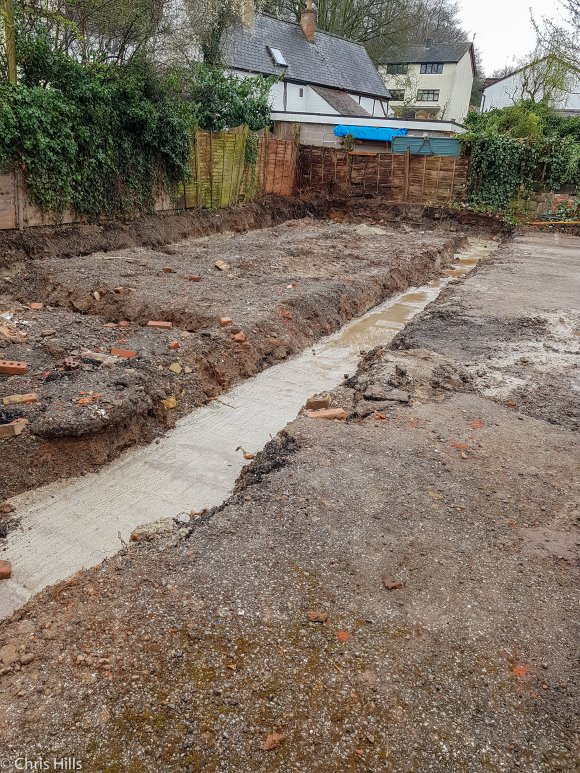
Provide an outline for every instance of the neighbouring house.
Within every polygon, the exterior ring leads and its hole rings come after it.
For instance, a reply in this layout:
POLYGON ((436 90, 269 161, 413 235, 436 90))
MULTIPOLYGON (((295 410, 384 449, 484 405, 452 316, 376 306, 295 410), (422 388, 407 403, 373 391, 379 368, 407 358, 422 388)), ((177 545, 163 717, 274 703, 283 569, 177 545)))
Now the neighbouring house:
POLYGON ((404 48, 383 63, 379 68, 385 83, 391 94, 390 108, 394 115, 402 117, 447 120, 462 123, 468 113, 474 79, 477 73, 473 44, 468 42, 437 44, 429 40, 423 45, 414 45, 404 48))
POLYGON ((482 101, 480 107, 481 112, 486 112, 496 108, 500 109, 514 104, 522 100, 530 100, 534 102, 546 102, 563 115, 580 115, 580 75, 570 72, 562 62, 551 56, 544 56, 500 78, 490 78, 485 80, 482 86, 482 101))
MULTIPOLYGON (((316 16, 312 0, 308 0, 299 23, 281 20, 264 13, 254 13, 242 23, 232 25, 224 34, 222 41, 223 60, 229 71, 239 77, 278 75, 279 79, 271 88, 272 121, 279 136, 291 136, 294 131, 299 131, 301 143, 308 144, 341 146, 342 140, 333 130, 339 125, 369 126, 379 128, 406 128, 411 132, 434 132, 442 137, 460 132, 462 128, 449 123, 396 121, 389 114, 390 93, 363 45, 316 29, 316 16)), ((368 146, 361 142, 360 149, 385 149, 385 143, 372 143, 368 146)))

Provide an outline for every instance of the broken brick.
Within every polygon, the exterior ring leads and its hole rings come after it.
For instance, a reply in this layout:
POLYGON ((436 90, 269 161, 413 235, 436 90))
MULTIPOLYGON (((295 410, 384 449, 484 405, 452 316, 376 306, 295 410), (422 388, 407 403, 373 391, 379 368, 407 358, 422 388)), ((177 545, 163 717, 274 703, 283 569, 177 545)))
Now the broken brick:
POLYGON ((167 266, 162 268, 163 273, 174 273, 174 269, 171 267, 167 266))
POLYGON ((10 375, 21 375, 26 373, 28 369, 27 363, 19 361, 0 360, 0 373, 10 375))
POLYGON ((127 359, 131 359, 137 356, 137 352, 136 351, 119 348, 112 348, 110 354, 114 356, 127 359))
POLYGON ((161 329, 172 329, 174 323, 167 321, 151 320, 147 322, 147 326, 156 328, 161 329))
POLYGON ((310 410, 317 410, 330 408, 332 399, 329 395, 326 395, 322 397, 314 397, 308 398, 306 404, 306 408, 310 410))
POLYGON ((226 327, 232 324, 233 320, 231 318, 227 317, 220 317, 219 322, 220 327, 226 327))
POLYGON ((120 328, 124 328, 128 327, 129 323, 127 320, 121 320, 118 324, 118 325, 120 328))
POLYGON ((323 409, 310 411, 306 414, 308 418, 316 419, 339 420, 344 420, 348 416, 347 411, 341 408, 327 408, 323 409))
POLYGON ((170 350, 176 350, 180 348, 181 344, 179 341, 175 340, 169 343, 167 348, 170 350))
POLYGON ((404 581, 396 581, 392 576, 388 574, 383 574, 382 581, 385 588, 390 591, 392 590, 396 590, 400 589, 404 587, 404 581))
POLYGON ((277 748, 284 742, 285 738, 285 734, 283 733, 273 732, 267 736, 262 745, 262 749, 265 751, 269 751, 273 750, 277 748))
POLYGON ((29 309, 32 310, 42 310, 44 306, 45 305, 41 302, 34 302, 29 304, 29 309))
POLYGON ((2 401, 4 405, 8 405, 27 404, 37 403, 39 398, 37 393, 27 393, 25 394, 16 394, 8 396, 3 398, 2 401))
POLYGON ((10 562, 6 560, 0 560, 0 580, 9 579, 12 574, 12 567, 10 562))
POLYGON ((4 439, 20 435, 28 422, 27 419, 20 418, 6 424, 0 424, 0 439, 4 439))
POLYGON ((237 333, 235 333, 232 337, 232 339, 237 342, 242 343, 246 342, 246 335, 241 331, 237 333))
POLYGON ((186 278, 188 281, 197 282, 201 281, 201 276, 197 275, 189 275, 191 276, 187 276, 186 278))

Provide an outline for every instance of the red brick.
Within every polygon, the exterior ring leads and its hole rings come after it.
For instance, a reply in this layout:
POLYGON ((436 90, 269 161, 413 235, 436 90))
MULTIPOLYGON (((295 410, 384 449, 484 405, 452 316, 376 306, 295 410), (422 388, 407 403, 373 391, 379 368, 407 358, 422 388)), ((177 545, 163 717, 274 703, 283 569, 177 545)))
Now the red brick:
POLYGON ((231 318, 227 317, 221 317, 219 320, 219 325, 222 327, 226 327, 232 324, 233 320, 231 318))
POLYGON ((128 327, 129 326, 129 322, 126 320, 121 320, 118 324, 119 327, 124 328, 128 327))
POLYGON ((112 348, 110 353, 114 356, 122 358, 131 359, 137 356, 137 352, 136 351, 118 348, 112 348))
POLYGON ((40 302, 34 302, 29 304, 29 308, 32 310, 42 310, 44 306, 44 304, 40 302))
POLYGON ((181 345, 179 341, 175 340, 176 341, 171 341, 168 345, 168 349, 171 350, 175 350, 179 349, 181 345))
POLYGON ((0 580, 9 579, 12 573, 12 567, 10 562, 6 560, 0 560, 0 580))
POLYGON ((171 267, 163 267, 163 273, 174 273, 174 269, 171 267))
POLYGON ((147 324, 147 326, 162 329, 172 329, 173 323, 168 321, 150 320, 147 324))
POLYGON ((239 332, 234 334, 232 337, 233 340, 240 343, 244 343, 246 340, 246 335, 241 331, 239 332))
POLYGON ((197 275, 189 275, 191 276, 187 276, 186 278, 188 281, 197 282, 201 281, 201 276, 197 275))
POLYGON ((0 360, 0 373, 11 375, 21 375, 26 373, 28 369, 27 363, 19 361, 0 360))

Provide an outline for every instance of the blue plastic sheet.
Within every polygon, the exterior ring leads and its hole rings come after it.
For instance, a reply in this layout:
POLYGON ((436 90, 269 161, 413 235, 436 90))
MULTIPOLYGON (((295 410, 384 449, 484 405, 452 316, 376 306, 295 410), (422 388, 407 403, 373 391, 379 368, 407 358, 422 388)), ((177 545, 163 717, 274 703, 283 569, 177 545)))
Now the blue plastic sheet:
POLYGON ((355 139, 387 142, 391 142, 394 137, 403 136, 407 135, 407 129, 403 128, 397 129, 386 127, 356 126, 343 125, 339 125, 334 128, 334 134, 338 137, 343 137, 347 135, 352 135, 355 139))

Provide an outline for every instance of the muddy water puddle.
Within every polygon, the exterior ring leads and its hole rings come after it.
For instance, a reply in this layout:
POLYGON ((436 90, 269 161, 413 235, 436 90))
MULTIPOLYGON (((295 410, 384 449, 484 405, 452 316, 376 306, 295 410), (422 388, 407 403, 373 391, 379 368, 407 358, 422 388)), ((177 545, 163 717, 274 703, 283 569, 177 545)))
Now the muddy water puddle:
POLYGON ((412 289, 393 297, 360 318, 351 322, 340 331, 330 345, 336 347, 357 347, 367 350, 376 346, 389 343, 417 313, 421 312, 428 304, 435 300, 442 290, 452 280, 465 276, 481 259, 497 249, 497 244, 490 243, 472 242, 465 250, 456 254, 454 263, 442 272, 444 276, 439 279, 435 279, 422 287, 412 289))
MULTIPOLYGON (((5 550, 12 563, 13 577, 4 581, 0 598, 0 618, 5 617, 44 587, 67 578, 83 567, 93 566, 115 553, 136 527, 164 518, 188 517, 188 513, 219 505, 229 496, 245 462, 239 448, 257 452, 294 418, 310 395, 334 389, 346 374, 355 372, 362 352, 389 343, 411 318, 422 311, 454 278, 445 276, 391 298, 293 358, 271 367, 231 389, 220 400, 201 407, 182 419, 156 444, 131 450, 95 474, 46 486, 12 499, 21 518, 21 527, 9 533, 5 550)), ((480 259, 498 247, 496 243, 473 243, 456 257, 451 269, 466 273, 480 259)))

